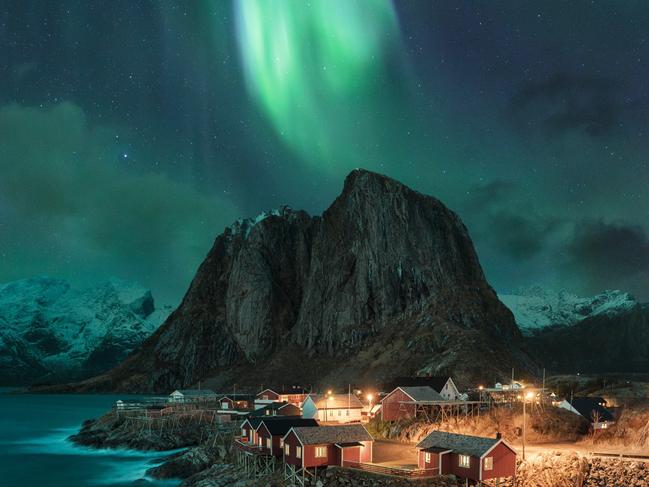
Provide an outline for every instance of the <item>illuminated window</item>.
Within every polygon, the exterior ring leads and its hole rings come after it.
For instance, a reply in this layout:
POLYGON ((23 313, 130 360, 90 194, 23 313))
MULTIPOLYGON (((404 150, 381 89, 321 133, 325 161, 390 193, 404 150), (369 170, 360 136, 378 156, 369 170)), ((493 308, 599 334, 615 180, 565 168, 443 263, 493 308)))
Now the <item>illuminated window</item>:
POLYGON ((284 454, 288 456, 289 454, 290 456, 290 446, 289 444, 285 444, 284 447, 284 454))
POLYGON ((271 449, 271 440, 269 437, 266 441, 266 447, 269 449, 271 449))
POLYGON ((296 446, 296 457, 298 458, 302 458, 302 450, 301 446, 296 446))
POLYGON ((426 463, 430 463, 431 461, 431 453, 427 452, 425 454, 425 461, 426 463))
POLYGON ((258 439, 258 443, 261 448, 263 445, 263 438, 259 437, 258 439))
POLYGON ((229 409, 229 404, 227 402, 223 402, 222 405, 222 409, 229 409))
POLYGON ((280 448, 284 448, 284 439, 282 438, 281 437, 279 441, 280 447, 280 448))
POLYGON ((485 471, 489 470, 493 470, 493 457, 486 457, 484 460, 484 469, 485 471))
POLYGON ((459 455, 458 458, 458 463, 459 467, 465 468, 469 468, 470 466, 470 456, 466 455, 459 455))
POLYGON ((327 458, 327 447, 319 446, 321 447, 315 447, 315 457, 318 458, 327 458))

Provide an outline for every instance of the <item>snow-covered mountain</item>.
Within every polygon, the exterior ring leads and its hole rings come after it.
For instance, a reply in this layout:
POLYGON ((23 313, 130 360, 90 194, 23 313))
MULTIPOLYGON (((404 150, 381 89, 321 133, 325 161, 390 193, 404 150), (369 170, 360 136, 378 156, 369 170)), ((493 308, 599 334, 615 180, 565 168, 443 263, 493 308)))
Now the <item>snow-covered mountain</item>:
POLYGON ((171 311, 171 307, 164 307, 156 310, 153 298, 149 291, 136 284, 114 279, 95 286, 84 288, 74 288, 65 280, 47 277, 34 277, 0 285, 0 384, 22 384, 47 381, 57 381, 82 378, 101 372, 115 365, 153 333, 171 311))
POLYGON ((519 290, 513 294, 500 294, 499 298, 512 312, 519 327, 524 335, 532 335, 545 328, 556 326, 569 326, 591 317, 604 315, 609 316, 617 315, 635 308, 639 303, 628 293, 616 290, 608 290, 591 297, 579 297, 566 291, 556 292, 535 286, 519 290))

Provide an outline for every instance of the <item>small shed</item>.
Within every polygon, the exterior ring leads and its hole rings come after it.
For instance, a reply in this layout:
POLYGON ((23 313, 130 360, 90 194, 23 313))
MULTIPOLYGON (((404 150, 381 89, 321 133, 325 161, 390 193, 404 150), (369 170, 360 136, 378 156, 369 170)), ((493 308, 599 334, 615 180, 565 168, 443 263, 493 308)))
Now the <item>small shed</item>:
POLYGON ((365 427, 359 424, 353 425, 343 425, 312 427, 292 427, 284 437, 284 460, 287 464, 305 469, 330 466, 344 466, 346 462, 354 464, 372 462, 373 439, 365 427))
POLYGON ((437 392, 429 386, 415 386, 411 387, 401 386, 396 388, 383 398, 381 402, 381 419, 384 421, 395 421, 401 419, 416 417, 417 402, 427 402, 444 401, 444 398, 437 392))
POLYGON ((427 470, 439 475, 454 475, 459 478, 476 482, 481 482, 485 480, 502 479, 515 476, 516 468, 516 451, 499 437, 491 438, 457 434, 438 431, 433 431, 428 435, 417 445, 418 453, 418 467, 427 470))

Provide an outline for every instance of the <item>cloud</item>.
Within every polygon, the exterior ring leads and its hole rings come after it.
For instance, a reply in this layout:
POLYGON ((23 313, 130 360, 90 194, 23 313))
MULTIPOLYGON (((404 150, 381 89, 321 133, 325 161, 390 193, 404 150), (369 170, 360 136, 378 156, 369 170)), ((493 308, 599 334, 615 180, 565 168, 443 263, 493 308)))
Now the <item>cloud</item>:
POLYGON ((584 75, 574 75, 566 73, 558 73, 541 81, 529 81, 522 83, 518 90, 511 99, 510 112, 517 126, 527 127, 531 130, 538 130, 547 135, 554 136, 570 132, 579 132, 595 137, 611 133, 623 120, 635 105, 624 98, 623 86, 612 79, 600 76, 584 75))
POLYGON ((498 251, 514 259, 528 259, 543 251, 547 244, 555 237, 555 233, 560 231, 564 223, 560 219, 539 213, 532 202, 528 200, 522 188, 514 183, 499 180, 483 185, 474 187, 471 191, 465 207, 466 212, 479 239, 491 245, 498 251))
POLYGON ((566 279, 578 274, 585 292, 598 292, 604 289, 620 289, 631 292, 641 299, 649 299, 649 237, 641 227, 622 223, 608 223, 601 221, 582 221, 575 226, 574 234, 565 246, 563 272, 566 279))
POLYGON ((197 266, 208 251, 213 239, 237 213, 229 201, 204 194, 163 174, 139 172, 117 160, 113 133, 104 127, 91 127, 79 106, 69 103, 61 103, 42 109, 11 105, 0 108, 0 282, 36 274, 48 273, 74 279, 90 279, 112 275, 137 280, 159 292, 164 298, 177 299, 186 288, 197 266))

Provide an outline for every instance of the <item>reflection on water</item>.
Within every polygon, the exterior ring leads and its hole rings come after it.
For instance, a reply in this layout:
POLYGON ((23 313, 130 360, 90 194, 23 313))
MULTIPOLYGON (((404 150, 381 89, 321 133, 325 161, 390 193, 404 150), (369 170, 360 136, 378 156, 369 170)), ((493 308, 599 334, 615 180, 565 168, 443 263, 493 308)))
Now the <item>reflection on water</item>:
POLYGON ((66 439, 77 431, 82 421, 89 418, 97 417, 110 407, 118 397, 109 395, 21 395, 0 393, 0 485, 10 487, 39 485, 57 487, 104 486, 119 487, 145 484, 152 487, 177 486, 179 481, 157 481, 145 476, 146 469, 161 463, 163 458, 172 452, 142 452, 131 450, 96 449, 76 446, 66 439))

